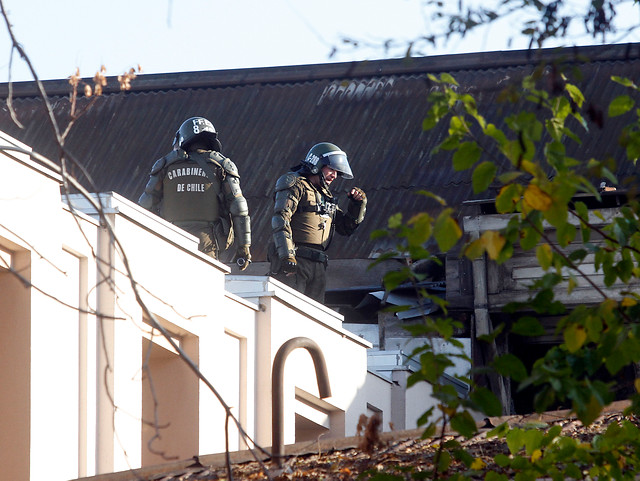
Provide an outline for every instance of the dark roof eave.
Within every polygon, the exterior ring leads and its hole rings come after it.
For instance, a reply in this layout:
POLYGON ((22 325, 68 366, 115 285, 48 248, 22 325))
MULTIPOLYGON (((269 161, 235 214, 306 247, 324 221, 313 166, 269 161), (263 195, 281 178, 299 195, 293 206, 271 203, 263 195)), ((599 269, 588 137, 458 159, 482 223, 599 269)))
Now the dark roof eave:
MULTIPOLYGON (((578 61, 589 59, 625 60, 640 57, 640 43, 610 45, 605 51, 601 46, 585 46, 566 48, 550 48, 535 50, 517 50, 497 52, 486 52, 431 56, 301 65, 170 73, 154 74, 141 74, 132 82, 130 91, 135 92, 234 86, 250 84, 267 84, 312 81, 322 79, 337 79, 448 72, 479 68, 486 69, 535 64, 542 58, 548 61, 572 56, 578 61)), ((39 93, 36 82, 32 81, 12 82, 12 96, 17 97, 37 97, 39 93)), ((67 79, 41 81, 48 96, 68 95, 70 86, 67 79)), ((107 77, 107 85, 104 89, 104 93, 112 93, 120 91, 117 76, 107 77)), ((7 98, 9 92, 8 83, 0 83, 0 96, 7 98)), ((85 82, 91 85, 93 81, 88 77, 85 82)))

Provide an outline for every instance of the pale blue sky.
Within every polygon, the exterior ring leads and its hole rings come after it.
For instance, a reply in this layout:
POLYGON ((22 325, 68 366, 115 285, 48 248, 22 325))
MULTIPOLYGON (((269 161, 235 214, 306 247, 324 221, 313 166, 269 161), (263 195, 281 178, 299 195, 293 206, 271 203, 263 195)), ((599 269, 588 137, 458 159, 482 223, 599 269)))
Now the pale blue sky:
MULTIPOLYGON (((386 56, 382 50, 364 48, 329 57, 332 45, 338 44, 341 37, 346 35, 376 42, 390 38, 401 40, 414 38, 429 31, 434 26, 422 7, 424 0, 113 0, 103 2, 88 2, 84 0, 3 0, 17 39, 24 47, 41 79, 65 79, 79 67, 82 76, 90 77, 104 64, 108 75, 117 75, 140 64, 144 73, 157 73, 319 63, 382 58, 386 56)), ((431 48, 424 52, 430 55, 507 49, 507 27, 501 26, 463 41, 455 40, 437 49, 431 48)), ((4 21, 0 26, 0 83, 8 80, 10 44, 4 21)), ((14 54, 12 80, 17 81, 33 79, 21 60, 14 54)), ((638 6, 628 17, 638 25, 638 6)), ((637 36, 626 41, 640 41, 637 36)), ((511 47, 525 48, 525 43, 511 47)), ((400 50, 391 53, 400 56, 400 50)))

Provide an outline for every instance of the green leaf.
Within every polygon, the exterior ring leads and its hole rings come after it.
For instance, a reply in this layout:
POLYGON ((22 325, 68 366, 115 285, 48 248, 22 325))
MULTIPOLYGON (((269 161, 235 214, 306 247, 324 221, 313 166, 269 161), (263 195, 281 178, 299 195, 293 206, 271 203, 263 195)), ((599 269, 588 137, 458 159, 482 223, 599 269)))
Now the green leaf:
POLYGON ((410 219, 408 223, 411 227, 410 231, 407 234, 407 240, 410 246, 419 246, 426 242, 430 237, 432 233, 432 219, 430 215, 425 212, 421 212, 410 219))
POLYGON ((494 328, 490 333, 477 336, 478 341, 486 342, 490 343, 495 341, 496 338, 501 334, 504 329, 505 325, 504 323, 500 323, 497 327, 494 327, 494 328))
POLYGON ((440 80, 442 83, 446 83, 450 84, 454 86, 458 86, 459 84, 458 83, 452 75, 448 73, 442 73, 440 76, 440 80))
POLYGON ((479 146, 474 142, 462 142, 459 146, 453 156, 453 166, 456 171, 462 171, 471 168, 479 159, 482 152, 479 146))
POLYGON ((388 221, 388 228, 391 229, 396 229, 402 226, 402 213, 397 213, 390 216, 390 217, 388 221))
POLYGON ((454 457, 457 460, 463 463, 466 467, 470 467, 474 461, 474 457, 472 455, 465 451, 461 449, 457 449, 453 451, 454 457))
POLYGON ((510 430, 510 428, 508 423, 504 422, 497 426, 493 429, 487 432, 486 435, 487 438, 496 437, 504 437, 510 430))
POLYGON ((579 88, 574 85, 570 84, 566 84, 565 88, 574 102, 579 106, 577 107, 582 107, 583 104, 585 100, 583 93, 581 92, 579 88))
POLYGON ((484 413, 489 416, 498 416, 502 415, 502 405, 496 396, 489 390, 483 387, 477 387, 470 395, 471 400, 478 405, 478 408, 484 413))
POLYGON ((524 437, 525 431, 519 428, 514 428, 507 433, 506 437, 507 445, 511 454, 516 455, 524 445, 525 441, 524 437))
POLYGON ((431 130, 433 128, 438 124, 439 119, 432 115, 429 115, 423 119, 422 126, 422 130, 425 131, 431 130))
POLYGON ((525 225, 522 230, 522 236, 520 240, 520 244, 523 250, 529 250, 537 246, 539 242, 541 237, 541 233, 537 229, 532 226, 527 226, 525 225))
POLYGON ((539 390, 534 397, 534 408, 536 412, 542 412, 547 410, 555 401, 555 391, 548 385, 543 385, 539 390))
POLYGON ((564 145, 560 139, 555 141, 548 144, 545 148, 545 152, 551 163, 556 166, 561 166, 566 159, 566 149, 564 145))
MULTIPOLYGON (((498 466, 499 466, 503 468, 509 466, 510 462, 510 457, 504 454, 500 453, 494 456, 494 460, 498 466)), ((486 476, 485 480, 488 479, 486 476)), ((507 479, 506 476, 505 479, 507 479)))
POLYGON ((620 84, 626 87, 633 87, 635 86, 634 82, 630 79, 625 77, 613 76, 610 78, 615 82, 620 84))
POLYGON ((561 126, 564 126, 564 120, 570 115, 572 107, 570 103, 566 97, 559 97, 555 103, 556 104, 555 111, 555 118, 551 120, 557 120, 561 126))
POLYGON ((438 459, 437 469, 439 472, 443 472, 447 470, 449 468, 451 460, 451 455, 446 451, 440 451, 440 455, 438 459))
POLYGON ((379 229, 378 230, 374 230, 370 235, 370 240, 375 240, 389 236, 389 232, 385 230, 379 229))
POLYGON ((577 249, 569 254, 568 259, 575 263, 583 262, 582 261, 587 257, 588 253, 586 249, 577 249))
POLYGON ((527 372, 525 366, 519 358, 512 354, 508 353, 494 359, 492 365, 498 373, 504 376, 509 377, 518 382, 522 381, 527 376, 527 372))
POLYGON ((608 115, 611 117, 622 115, 628 112, 634 108, 635 102, 630 96, 626 95, 622 95, 617 97, 610 103, 608 111, 608 115))
POLYGON ((520 187, 516 184, 509 184, 502 187, 495 201, 496 209, 501 214, 513 212, 521 196, 520 191, 520 187))
POLYGON ((581 422, 585 425, 589 425, 599 417, 602 411, 603 406, 599 403, 595 396, 591 395, 587 403, 582 403, 574 402, 574 408, 581 422))
POLYGON ((637 160, 640 156, 640 133, 634 132, 629 135, 628 142, 626 146, 626 151, 627 157, 631 160, 637 160))
POLYGON ((467 438, 472 437, 477 431, 477 427, 476 423, 472 417, 467 411, 463 411, 455 414, 450 420, 451 428, 453 429, 461 435, 467 438))
POLYGON ((505 474, 501 474, 497 473, 494 471, 488 471, 485 476, 484 481, 506 481, 509 479, 505 474))
POLYGON ((407 282, 410 277, 410 273, 406 270, 401 270, 397 271, 390 271, 386 273, 383 278, 384 284, 386 289, 390 291, 394 290, 394 289, 405 282, 407 282))
MULTIPOLYGON (((435 435, 437 429, 434 423, 430 423, 425 429, 421 437, 424 439, 429 438, 435 435)), ((423 425, 428 421, 428 417, 425 419, 421 416, 417 423, 419 427, 423 425), (419 421, 424 421, 422 422, 419 421)))
POLYGON ((437 217, 434 227, 434 236, 439 247, 442 252, 445 252, 452 248, 458 241, 462 235, 462 232, 456 220, 450 216, 452 209, 446 209, 437 217))
POLYGON ((612 374, 616 374, 627 364, 629 360, 623 351, 619 349, 615 349, 605 360, 605 365, 608 371, 612 374))
POLYGON ((569 464, 565 466, 564 475, 564 479, 581 479, 584 477, 580 468, 574 464, 569 464))
POLYGON ((574 225, 567 222, 560 225, 556 231, 558 243, 563 247, 565 247, 575 239, 576 233, 576 229, 574 225))
POLYGON ((478 165, 474 170, 472 177, 472 184, 474 193, 477 194, 483 192, 488 189, 495 176, 497 169, 496 165, 492 162, 486 161, 478 165))
POLYGON ((502 150, 504 154, 514 165, 518 165, 521 160, 522 160, 523 152, 521 143, 517 140, 506 141, 502 146, 502 150))
POLYGON ((627 283, 631 280, 634 263, 629 259, 622 259, 616 266, 617 274, 621 281, 627 283))
POLYGON ((543 432, 537 429, 530 429, 525 431, 524 438, 525 448, 527 455, 531 456, 533 452, 541 447, 543 439, 543 432))
POLYGON ((494 124, 488 124, 485 129, 485 134, 493 138, 499 145, 503 145, 508 141, 505 135, 502 130, 498 129, 494 124))
POLYGON ((568 212, 568 205, 564 202, 558 202, 557 199, 551 199, 549 207, 544 213, 545 219, 555 227, 559 227, 563 225, 567 222, 568 212))
POLYGON ((591 229, 587 227, 585 223, 588 222, 589 217, 588 208, 584 202, 576 202, 575 207, 576 212, 580 218, 580 225, 583 244, 589 241, 591 233, 591 229))
POLYGON ((520 318, 512 325, 511 329, 511 333, 526 336, 530 336, 534 337, 544 335, 545 333, 545 329, 537 318, 530 316, 525 316, 520 318))
POLYGON ((562 430, 562 426, 556 424, 549 428, 548 432, 545 435, 544 440, 542 445, 546 447, 550 444, 561 434, 562 430))
POLYGON ((587 334, 585 330, 582 326, 575 324, 571 324, 566 327, 563 334, 565 343, 569 352, 573 353, 579 350, 583 345, 587 339, 587 334))
POLYGON ((523 175, 523 172, 517 171, 511 171, 503 173, 499 176, 498 177, 498 181, 503 184, 509 184, 519 178, 523 175))
POLYGON ((485 246, 483 240, 480 238, 473 241, 466 245, 463 252, 465 256, 472 260, 478 258, 483 255, 485 251, 485 246))
POLYGON ((421 195, 434 200, 443 206, 446 206, 446 200, 444 199, 440 196, 430 191, 424 190, 423 191, 422 189, 415 192, 416 194, 421 195))

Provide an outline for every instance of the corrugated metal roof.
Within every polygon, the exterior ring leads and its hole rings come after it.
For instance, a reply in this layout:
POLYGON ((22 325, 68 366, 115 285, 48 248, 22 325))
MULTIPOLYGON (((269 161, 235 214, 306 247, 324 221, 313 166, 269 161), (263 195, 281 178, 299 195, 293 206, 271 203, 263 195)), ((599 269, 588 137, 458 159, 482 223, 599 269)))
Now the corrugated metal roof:
MULTIPOLYGON (((368 214, 364 224, 349 241, 336 236, 329 255, 333 258, 367 258, 385 245, 368 240, 371 232, 385 226, 389 216, 399 211, 406 215, 435 208, 434 202, 413 193, 420 188, 434 191, 454 206, 472 197, 468 173, 454 172, 445 154, 431 155, 432 148, 443 138, 445 126, 423 133, 422 123, 427 111, 428 73, 452 72, 463 90, 475 94, 490 120, 500 125, 507 113, 497 97, 503 86, 532 71, 540 55, 548 59, 581 55, 594 59, 591 63, 578 63, 584 79, 578 84, 595 106, 605 112, 610 100, 625 89, 610 82, 611 75, 637 77, 640 70, 640 44, 539 51, 500 52, 351 63, 138 76, 128 93, 109 87, 75 123, 65 144, 69 152, 81 161, 95 184, 90 190, 115 191, 135 202, 141 193, 153 162, 170 150, 174 133, 183 120, 194 115, 208 117, 219 131, 224 153, 238 165, 252 217, 254 260, 265 260, 270 230, 273 185, 278 176, 297 163, 317 141, 331 141, 347 152, 356 178, 352 181, 337 181, 334 190, 343 201, 350 186, 363 187, 369 198, 368 214)), ((13 106, 24 129, 18 128, 10 117, 6 100, 0 105, 0 129, 50 158, 58 159, 59 153, 41 101, 32 82, 14 84, 13 106)), ((616 145, 614 131, 623 124, 624 118, 607 119, 603 129, 594 127, 581 146, 569 146, 572 155, 601 157, 608 153, 622 160, 622 150, 616 145)), ((57 118, 66 126, 70 104, 66 80, 44 82, 57 118)), ((627 174, 635 167, 622 161, 621 172, 627 174)), ((7 84, 0 85, 0 95, 7 99, 7 84)), ((84 106, 88 99, 80 99, 79 104, 84 106)))

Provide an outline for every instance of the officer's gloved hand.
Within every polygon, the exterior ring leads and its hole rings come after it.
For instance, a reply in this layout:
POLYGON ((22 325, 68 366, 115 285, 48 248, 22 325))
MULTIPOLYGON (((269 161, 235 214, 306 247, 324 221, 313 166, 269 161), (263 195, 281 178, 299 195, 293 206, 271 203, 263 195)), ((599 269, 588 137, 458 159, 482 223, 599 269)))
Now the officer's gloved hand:
POLYGON ((281 260, 281 270, 288 276, 293 275, 296 273, 297 267, 297 263, 295 257, 287 257, 287 258, 281 260))
POLYGON ((245 271, 251 262, 251 256, 249 246, 245 245, 243 246, 239 246, 232 261, 236 263, 241 271, 245 271))
POLYGON ((357 187, 353 187, 355 188, 352 188, 348 195, 348 198, 358 202, 366 201, 366 196, 365 192, 361 189, 357 187))

